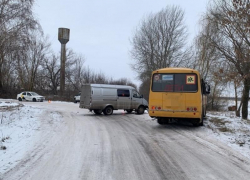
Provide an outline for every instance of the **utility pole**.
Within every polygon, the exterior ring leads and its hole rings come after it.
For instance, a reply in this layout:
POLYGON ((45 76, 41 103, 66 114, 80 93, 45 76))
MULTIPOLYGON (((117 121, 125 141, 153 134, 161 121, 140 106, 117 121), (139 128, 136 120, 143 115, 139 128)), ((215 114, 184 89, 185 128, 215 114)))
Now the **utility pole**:
POLYGON ((64 28, 59 28, 58 31, 58 40, 60 41, 61 45, 61 61, 60 78, 60 92, 61 98, 64 94, 65 88, 65 70, 66 54, 66 43, 69 41, 70 29, 64 28))

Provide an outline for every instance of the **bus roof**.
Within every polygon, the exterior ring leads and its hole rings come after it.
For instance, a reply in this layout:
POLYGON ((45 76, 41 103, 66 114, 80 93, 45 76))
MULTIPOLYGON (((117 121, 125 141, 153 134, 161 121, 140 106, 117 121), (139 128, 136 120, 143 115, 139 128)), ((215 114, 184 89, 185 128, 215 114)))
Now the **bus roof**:
POLYGON ((196 70, 189 68, 180 68, 175 67, 171 68, 164 68, 153 71, 153 73, 195 73, 199 74, 200 73, 196 70))

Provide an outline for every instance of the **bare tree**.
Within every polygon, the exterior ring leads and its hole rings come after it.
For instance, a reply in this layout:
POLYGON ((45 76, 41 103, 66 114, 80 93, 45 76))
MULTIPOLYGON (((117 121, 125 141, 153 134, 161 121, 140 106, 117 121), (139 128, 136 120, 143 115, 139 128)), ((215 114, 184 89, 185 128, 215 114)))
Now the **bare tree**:
POLYGON ((76 55, 74 58, 74 63, 71 68, 69 72, 68 70, 67 77, 69 83, 70 81, 71 86, 73 87, 73 91, 75 91, 79 92, 81 89, 81 85, 83 84, 84 70, 83 63, 84 65, 85 59, 82 55, 76 55))
POLYGON ((136 90, 137 88, 137 86, 128 79, 126 78, 122 78, 115 80, 114 80, 111 78, 108 83, 108 84, 123 85, 131 86, 135 88, 136 90))
POLYGON ((149 97, 150 83, 150 79, 145 79, 140 86, 139 89, 140 94, 143 94, 143 97, 148 101, 149 101, 149 97))
POLYGON ((95 74, 93 80, 94 80, 93 83, 98 84, 108 84, 108 79, 103 72, 100 71, 99 73, 95 74))
POLYGON ((150 14, 146 19, 142 20, 139 26, 135 32, 131 43, 132 45, 131 55, 135 62, 131 66, 138 74, 139 79, 143 81, 146 77, 147 80, 151 75, 151 72, 156 69, 168 67, 172 66, 176 67, 181 65, 187 56, 185 56, 186 51, 184 48, 186 41, 187 35, 187 31, 186 27, 183 23, 184 11, 177 6, 167 6, 166 8, 155 14, 150 14))
POLYGON ((217 50, 213 45, 210 38, 216 34, 216 28, 214 28, 210 22, 205 18, 203 18, 201 22, 202 29, 196 38, 195 45, 196 56, 195 57, 195 67, 192 67, 199 71, 204 80, 209 80, 209 75, 211 78, 211 73, 210 73, 214 68, 218 67, 217 64, 220 63, 220 55, 217 50))
POLYGON ((249 27, 250 15, 249 8, 250 6, 249 1, 237 0, 227 1, 229 0, 213 0, 214 3, 211 7, 207 18, 212 25, 218 30, 216 36, 212 37, 211 41, 214 47, 220 52, 224 59, 234 67, 238 74, 242 77, 243 81, 243 85, 242 106, 242 118, 247 120, 248 112, 248 106, 250 83, 250 43, 249 27))
POLYGON ((48 53, 49 47, 50 49, 50 45, 47 41, 47 39, 42 37, 37 34, 34 34, 33 39, 31 39, 28 45, 22 51, 18 59, 18 64, 17 68, 18 70, 18 74, 20 78, 21 85, 24 89, 32 91, 34 89, 38 71, 41 66, 45 60, 48 53))
POLYGON ((0 3, 0 91, 5 85, 5 83, 9 77, 8 74, 14 72, 13 69, 9 69, 15 62, 16 54, 25 47, 30 40, 29 36, 31 32, 40 29, 40 27, 38 23, 33 16, 32 9, 33 4, 35 0, 20 1, 22 0, 1 0, 0 3))
POLYGON ((94 75, 93 71, 88 67, 90 66, 84 68, 83 77, 83 82, 82 80, 83 84, 89 84, 94 81, 93 80, 92 78, 94 77, 94 75))
POLYGON ((52 91, 53 95, 57 95, 58 93, 57 88, 59 87, 60 83, 60 63, 59 65, 60 60, 59 57, 54 54, 51 54, 53 55, 47 57, 44 61, 42 65, 43 69, 43 79, 44 79, 46 83, 46 87, 50 89, 52 91))

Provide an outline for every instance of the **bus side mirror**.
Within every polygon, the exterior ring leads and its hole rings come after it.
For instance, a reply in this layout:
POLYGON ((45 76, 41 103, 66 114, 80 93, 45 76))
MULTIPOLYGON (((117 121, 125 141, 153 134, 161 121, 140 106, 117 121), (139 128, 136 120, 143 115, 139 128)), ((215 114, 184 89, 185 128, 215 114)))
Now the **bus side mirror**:
POLYGON ((206 94, 210 94, 210 85, 206 84, 205 87, 205 92, 206 94))
POLYGON ((205 83, 201 83, 203 84, 202 87, 203 90, 202 91, 203 94, 210 94, 210 86, 211 85, 207 84, 207 82, 203 82, 205 83))

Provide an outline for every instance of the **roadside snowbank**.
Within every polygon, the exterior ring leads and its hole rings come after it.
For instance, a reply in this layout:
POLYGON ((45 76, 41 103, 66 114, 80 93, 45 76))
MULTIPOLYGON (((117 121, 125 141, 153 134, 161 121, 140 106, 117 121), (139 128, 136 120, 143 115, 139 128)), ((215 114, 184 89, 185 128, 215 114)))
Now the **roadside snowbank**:
POLYGON ((211 134, 222 142, 226 144, 250 159, 250 120, 244 120, 239 117, 235 117, 235 113, 231 111, 229 112, 209 112, 207 116, 207 120, 204 125, 209 129, 211 129, 213 133, 211 134))
POLYGON ((14 100, 6 100, 0 99, 0 180, 1 178, 1 174, 14 167, 18 162, 22 160, 25 155, 33 146, 35 142, 39 141, 40 133, 49 133, 52 128, 57 124, 54 123, 60 123, 61 119, 60 118, 61 116, 57 112, 53 113, 47 114, 45 109, 41 109, 34 107, 30 105, 24 105, 14 100), (46 118, 44 117, 46 114, 46 118))

